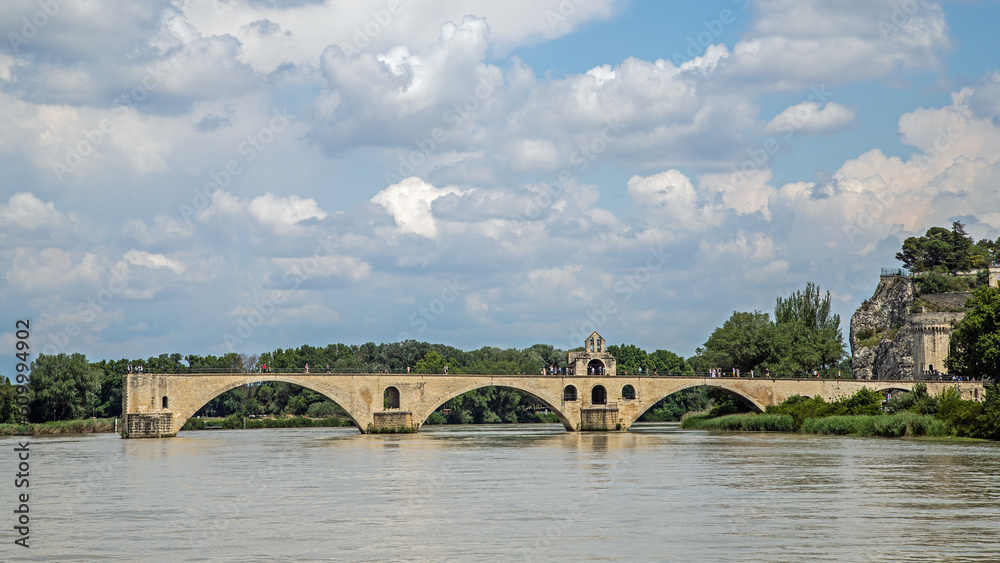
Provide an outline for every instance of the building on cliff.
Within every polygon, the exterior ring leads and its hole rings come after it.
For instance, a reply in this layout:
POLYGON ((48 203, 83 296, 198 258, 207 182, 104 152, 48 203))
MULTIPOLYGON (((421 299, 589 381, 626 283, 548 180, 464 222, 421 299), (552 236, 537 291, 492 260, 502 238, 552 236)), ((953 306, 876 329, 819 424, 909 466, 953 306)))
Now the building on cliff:
MULTIPOLYGON (((912 278, 902 270, 885 270, 871 299, 864 301, 851 318, 849 338, 852 356, 852 371, 854 379, 883 380, 916 379, 929 380, 938 379, 948 374, 944 362, 948 355, 950 338, 954 326, 964 315, 965 303, 970 293, 917 294, 912 278)), ((988 281, 990 286, 997 287, 1000 267, 990 267, 988 281)))

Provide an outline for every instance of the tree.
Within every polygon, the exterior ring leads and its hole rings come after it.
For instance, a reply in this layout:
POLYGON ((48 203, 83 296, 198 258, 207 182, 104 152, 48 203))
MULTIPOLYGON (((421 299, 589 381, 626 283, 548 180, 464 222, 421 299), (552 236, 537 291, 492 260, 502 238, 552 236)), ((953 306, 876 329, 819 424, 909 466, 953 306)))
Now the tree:
POLYGON ((660 375, 694 375, 694 370, 691 365, 680 356, 670 351, 659 349, 649 355, 649 359, 654 367, 660 375))
POLYGON ((989 250, 981 247, 985 242, 988 247, 990 241, 982 241, 976 246, 965 230, 965 226, 959 221, 954 221, 951 230, 941 227, 930 227, 922 237, 909 237, 904 240, 901 251, 896 254, 896 259, 902 261, 904 266, 914 272, 931 271, 949 271, 953 273, 984 264, 986 260, 985 251, 989 250))
POLYGON ((62 353, 57 355, 40 354, 31 365, 29 392, 32 419, 36 422, 85 418, 91 415, 96 404, 100 390, 101 371, 92 368, 84 355, 76 353, 71 356, 62 353))
POLYGON ((967 313, 957 324, 951 336, 949 355, 945 362, 950 373, 962 377, 991 380, 995 382, 1000 378, 1000 289, 988 287, 978 287, 966 303, 967 313))
POLYGON ((621 374, 635 374, 638 368, 651 368, 652 364, 648 359, 648 355, 643 349, 631 344, 623 344, 621 345, 611 345, 607 347, 608 353, 615 357, 617 372, 621 374))
POLYGON ((696 351, 701 357, 701 362, 713 367, 729 370, 734 368, 744 371, 755 369, 774 358, 774 325, 767 314, 756 311, 752 313, 746 312, 736 312, 720 327, 715 329, 702 348, 696 351))
POLYGON ((11 383, 9 379, 0 373, 0 423, 13 423, 17 422, 20 411, 16 402, 17 396, 17 387, 11 383))
POLYGON ((795 362, 798 371, 830 368, 837 364, 845 354, 843 337, 840 327, 840 315, 831 314, 831 296, 829 290, 823 296, 818 285, 808 281, 805 290, 795 292, 787 298, 777 298, 774 315, 780 344, 779 357, 785 360, 785 365, 795 362))
POLYGON ((442 373, 446 364, 445 359, 440 356, 436 351, 431 350, 419 361, 416 364, 414 371, 416 373, 433 373, 437 374, 442 373))

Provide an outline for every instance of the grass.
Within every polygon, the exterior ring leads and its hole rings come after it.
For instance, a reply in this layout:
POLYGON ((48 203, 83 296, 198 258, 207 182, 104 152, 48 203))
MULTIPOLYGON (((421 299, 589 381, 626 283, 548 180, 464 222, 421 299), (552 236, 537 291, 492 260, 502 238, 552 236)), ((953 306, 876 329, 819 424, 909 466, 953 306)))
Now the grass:
POLYGON ((105 419, 86 419, 28 424, 0 424, 0 436, 23 435, 46 435, 69 434, 110 433, 115 431, 115 418, 105 419))
POLYGON ((806 419, 799 432, 818 434, 876 436, 883 437, 915 437, 919 436, 944 437, 952 435, 952 428, 949 423, 930 415, 921 415, 905 411, 892 414, 865 416, 836 416, 806 419))
POLYGON ((688 429, 723 430, 732 431, 767 432, 791 432, 794 428, 794 423, 791 416, 783 414, 735 414, 714 418, 709 418, 705 415, 696 415, 685 418, 681 424, 681 428, 688 429))
MULTIPOLYGON (((950 437, 953 433, 953 428, 948 422, 929 415, 923 415, 905 411, 892 414, 866 415, 845 415, 807 418, 798 432, 816 434, 872 436, 883 437, 950 437)), ((685 417, 681 424, 682 429, 763 432, 794 432, 794 422, 791 416, 782 414, 737 414, 713 418, 709 418, 707 414, 698 414, 685 417)))
MULTIPOLYGON (((311 418, 296 416, 278 418, 246 418, 245 423, 245 429, 278 428, 321 427, 339 427, 352 425, 350 420, 337 417, 323 418, 311 418)), ((230 429, 244 429, 244 419, 234 414, 225 418, 191 418, 184 425, 181 430, 230 429)))

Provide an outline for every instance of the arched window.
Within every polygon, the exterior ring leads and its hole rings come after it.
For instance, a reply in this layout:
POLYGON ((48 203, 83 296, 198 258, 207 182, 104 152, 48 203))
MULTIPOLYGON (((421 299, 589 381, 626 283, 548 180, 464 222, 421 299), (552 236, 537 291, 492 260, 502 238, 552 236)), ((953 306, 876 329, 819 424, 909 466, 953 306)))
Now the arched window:
POLYGON ((564 388, 564 392, 563 401, 574 401, 578 400, 578 395, 577 388, 572 385, 568 385, 564 388))
POLYGON ((587 375, 603 375, 605 367, 603 361, 596 359, 592 359, 588 364, 587 375))
POLYGON ((162 399, 162 408, 166 409, 167 407, 168 409, 168 398, 167 396, 163 396, 162 399))
POLYGON ((595 385, 592 390, 592 396, 591 403, 594 405, 603 405, 607 404, 607 392, 604 386, 600 385, 595 385))
POLYGON ((390 386, 385 389, 384 394, 384 407, 386 410, 391 409, 400 409, 400 393, 398 389, 390 386))
POLYGON ((635 400, 636 396, 635 388, 631 385, 625 385, 622 390, 622 398, 626 400, 635 400))

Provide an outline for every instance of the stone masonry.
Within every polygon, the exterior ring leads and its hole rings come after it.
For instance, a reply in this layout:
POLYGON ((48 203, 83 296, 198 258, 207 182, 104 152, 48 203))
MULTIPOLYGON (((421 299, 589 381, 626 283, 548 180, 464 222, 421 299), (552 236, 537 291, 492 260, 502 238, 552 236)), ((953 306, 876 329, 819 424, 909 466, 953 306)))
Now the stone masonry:
MULTIPOLYGON (((489 375, 346 374, 242 373, 238 374, 127 374, 123 399, 123 437, 130 438, 175 436, 189 418, 211 399, 235 387, 266 381, 281 381, 301 386, 322 394, 342 407, 361 432, 410 432, 418 429, 432 412, 452 398, 472 390, 488 386, 501 386, 521 390, 540 400, 556 415, 567 430, 626 430, 647 410, 664 397, 687 388, 700 385, 729 390, 756 411, 763 411, 766 406, 780 403, 792 395, 821 396, 829 401, 851 395, 864 386, 881 390, 911 390, 914 381, 816 380, 684 377, 489 375), (399 407, 386 408, 384 398, 389 387, 398 391, 399 407)), ((983 384, 974 382, 927 382, 928 392, 935 395, 947 387, 957 387, 964 398, 979 400, 984 396, 983 384)))

